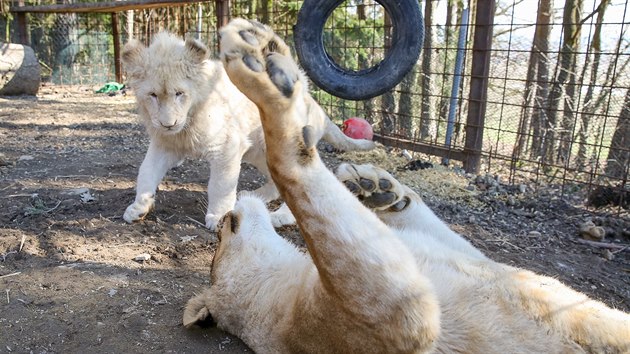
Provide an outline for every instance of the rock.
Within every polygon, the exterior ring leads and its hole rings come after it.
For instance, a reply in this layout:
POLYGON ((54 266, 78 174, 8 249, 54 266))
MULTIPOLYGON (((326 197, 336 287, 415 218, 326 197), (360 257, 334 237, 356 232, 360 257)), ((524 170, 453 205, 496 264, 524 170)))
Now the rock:
POLYGON ((612 261, 613 260, 615 256, 610 250, 606 249, 605 249, 603 253, 604 258, 610 261, 612 261))
POLYGON ((589 220, 580 225, 579 233, 581 237, 588 240, 597 241, 601 241, 604 237, 606 233, 604 228, 596 225, 590 220, 589 220))
POLYGON ((598 208, 610 205, 621 207, 625 209, 630 209, 630 190, 624 187, 618 186, 619 187, 605 186, 599 186, 592 191, 588 196, 587 205, 598 208))
POLYGON ((197 238, 199 236, 194 235, 192 236, 182 236, 180 237, 180 241, 183 243, 189 242, 197 238))
POLYGON ((540 232, 536 231, 530 231, 528 234, 529 237, 531 237, 539 238, 543 235, 540 232))
POLYGON ((0 166, 8 166, 10 163, 8 159, 5 154, 1 153, 0 154, 0 166))
POLYGON ((63 210, 71 210, 76 207, 77 203, 77 201, 73 199, 63 199, 60 203, 59 207, 63 210))
POLYGON ((433 168, 433 164, 429 162, 427 162, 420 160, 413 160, 406 164, 403 168, 405 170, 415 171, 420 170, 431 168, 433 168))
POLYGON ((146 253, 144 253, 139 255, 134 258, 135 261, 142 262, 147 261, 151 259, 151 255, 146 253))
POLYGON ((507 201, 507 205, 511 206, 515 206, 516 205, 516 201, 514 197, 512 196, 508 196, 507 201))
POLYGON ((80 188, 76 188, 63 191, 62 193, 66 195, 83 195, 81 194, 89 193, 89 189, 86 187, 78 187, 80 188))
POLYGON ((88 190, 88 191, 85 192, 80 194, 81 200, 82 202, 87 203, 91 201, 94 201, 95 199, 88 190))
POLYGON ((0 95, 36 95, 39 89, 41 80, 41 69, 37 58, 32 48, 20 44, 8 43, 0 43, 0 95))
POLYGON ((465 176, 466 174, 465 170, 459 166, 454 166, 453 165, 452 170, 456 175, 461 176, 465 176))
POLYGON ((334 153, 336 149, 331 145, 326 143, 324 143, 323 146, 324 151, 328 153, 334 153))
POLYGON ((527 185, 523 184, 519 184, 518 187, 519 192, 522 194, 526 193, 527 191, 527 185))

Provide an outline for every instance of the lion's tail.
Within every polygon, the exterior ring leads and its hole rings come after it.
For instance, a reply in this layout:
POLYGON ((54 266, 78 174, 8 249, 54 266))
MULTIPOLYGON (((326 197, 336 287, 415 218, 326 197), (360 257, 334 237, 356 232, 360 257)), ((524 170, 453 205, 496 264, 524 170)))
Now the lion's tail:
POLYGON ((331 121, 329 117, 326 117, 326 125, 323 137, 324 140, 331 144, 335 148, 342 151, 359 151, 370 150, 374 148, 375 144, 373 141, 364 139, 354 139, 347 136, 331 121))

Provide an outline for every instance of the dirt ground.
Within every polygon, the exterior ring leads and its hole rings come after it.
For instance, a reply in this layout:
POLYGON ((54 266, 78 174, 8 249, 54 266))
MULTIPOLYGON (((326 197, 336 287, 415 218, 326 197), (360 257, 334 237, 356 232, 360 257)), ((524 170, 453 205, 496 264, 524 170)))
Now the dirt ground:
MULTIPOLYGON (((44 86, 37 97, 0 98, 0 353, 127 353, 144 352, 175 353, 236 353, 251 352, 238 338, 215 329, 185 330, 180 323, 185 301, 209 285, 210 266, 217 238, 203 227, 208 169, 206 163, 190 160, 170 172, 160 186, 155 211, 143 221, 129 226, 121 217, 127 205, 134 199, 134 181, 147 145, 147 138, 137 123, 132 95, 96 95, 93 87, 67 88, 44 86), (145 253, 151 257, 145 261, 134 260, 145 253)), ((418 190, 435 212, 493 259, 556 277, 580 291, 622 310, 630 311, 630 250, 622 248, 630 243, 630 220, 626 214, 608 210, 591 211, 582 206, 583 195, 562 196, 553 185, 543 188, 525 183, 517 186, 502 185, 496 178, 477 177, 439 166, 417 171, 400 171, 406 162, 399 151, 382 148, 370 154, 342 154, 330 152, 322 144, 322 155, 332 168, 342 160, 380 163, 418 190), (578 227, 588 219, 606 228, 605 247, 580 242, 578 227)), ((256 171, 245 166, 239 188, 252 190, 262 182, 256 171)), ((288 227, 281 232, 303 247, 296 229, 288 227)))

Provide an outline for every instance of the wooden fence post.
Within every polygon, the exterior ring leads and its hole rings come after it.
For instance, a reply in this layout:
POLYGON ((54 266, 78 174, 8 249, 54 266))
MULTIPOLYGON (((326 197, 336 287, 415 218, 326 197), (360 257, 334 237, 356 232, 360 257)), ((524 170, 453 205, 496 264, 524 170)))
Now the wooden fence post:
POLYGON ((121 83, 123 82, 121 63, 121 47, 119 29, 118 12, 111 12, 112 27, 112 31, 114 51, 114 55, 115 75, 116 82, 121 83))
POLYGON ((216 9, 217 21, 217 33, 220 28, 228 23, 230 19, 230 0, 216 0, 215 5, 216 9))
POLYGON ((493 23, 496 5, 496 0, 478 0, 477 5, 475 20, 471 74, 469 97, 469 108, 468 112, 465 132, 466 132, 464 151, 465 157, 462 165, 467 173, 478 173, 480 167, 481 153, 483 145, 483 134, 486 110, 489 70, 491 54, 493 31, 493 23))
MULTIPOLYGON (((26 13, 20 12, 16 14, 17 36, 17 43, 25 45, 30 46, 30 40, 28 34, 28 25, 27 20, 26 13)), ((25 4, 24 0, 18 0, 18 7, 26 5, 25 4)))

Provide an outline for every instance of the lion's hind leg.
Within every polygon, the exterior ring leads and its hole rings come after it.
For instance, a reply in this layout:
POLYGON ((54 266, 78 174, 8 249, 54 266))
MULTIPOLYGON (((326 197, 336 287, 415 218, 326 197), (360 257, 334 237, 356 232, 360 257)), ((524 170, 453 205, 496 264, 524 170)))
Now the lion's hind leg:
POLYGON ((359 165, 344 163, 337 168, 336 174, 338 179, 367 207, 374 210, 389 210, 399 212, 405 209, 410 204, 410 196, 408 196, 403 185, 386 171, 382 169, 369 164, 363 165, 359 165))
POLYGON ((533 318, 547 324, 557 332, 579 344, 589 352, 598 353, 630 353, 630 315, 621 311, 611 308, 576 291, 565 285, 556 279, 536 274, 526 270, 512 269, 509 273, 509 278, 515 289, 511 295, 518 299, 521 305, 533 318))
POLYGON ((234 20, 221 30, 222 57, 227 73, 234 84, 258 106, 265 135, 267 159, 270 172, 280 192, 296 219, 318 273, 318 280, 313 291, 317 303, 308 309, 320 314, 323 308, 339 315, 338 322, 324 325, 311 323, 314 313, 302 313, 296 320, 296 332, 303 333, 319 328, 319 332, 310 334, 307 339, 320 346, 327 344, 332 352, 351 352, 359 350, 355 343, 368 346, 375 352, 422 352, 432 349, 440 330, 439 306, 429 279, 422 274, 409 250, 395 237, 394 232, 357 200, 322 162, 315 146, 325 130, 325 121, 308 96, 306 78, 289 55, 273 49, 287 47, 277 36, 260 32, 269 31, 268 27, 242 20, 234 20), (336 343, 323 343, 323 339, 334 341, 336 343), (365 324, 357 328, 356 323, 365 324))
MULTIPOLYGON (((445 247, 439 248, 448 250, 446 256, 454 251, 473 258, 485 259, 484 255, 460 235, 450 229, 423 201, 420 196, 411 189, 401 183, 389 173, 381 168, 368 164, 360 165, 344 163, 337 168, 336 176, 365 206, 373 210, 383 222, 392 227, 407 231, 406 245, 420 254, 426 251, 429 246, 428 237, 445 247)), ((437 248, 431 252, 435 257, 437 254, 437 248)))

